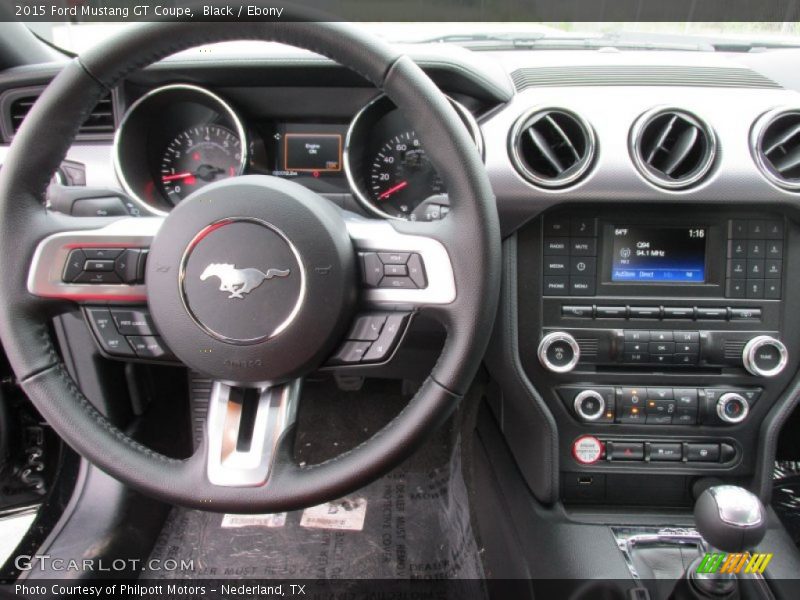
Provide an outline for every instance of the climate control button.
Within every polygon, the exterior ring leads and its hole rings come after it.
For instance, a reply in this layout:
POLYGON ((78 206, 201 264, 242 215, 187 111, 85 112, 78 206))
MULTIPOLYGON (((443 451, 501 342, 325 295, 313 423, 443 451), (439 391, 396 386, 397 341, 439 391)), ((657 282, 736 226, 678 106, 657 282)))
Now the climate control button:
POLYGON ((574 402, 574 407, 575 411, 580 418, 586 421, 594 421, 603 416, 606 406, 604 397, 596 391, 592 390, 585 390, 576 395, 574 402))
POLYGON ((717 403, 716 410, 718 417, 725 422, 733 424, 742 422, 747 416, 749 412, 749 405, 745 398, 740 394, 735 392, 729 392, 721 395, 717 403))

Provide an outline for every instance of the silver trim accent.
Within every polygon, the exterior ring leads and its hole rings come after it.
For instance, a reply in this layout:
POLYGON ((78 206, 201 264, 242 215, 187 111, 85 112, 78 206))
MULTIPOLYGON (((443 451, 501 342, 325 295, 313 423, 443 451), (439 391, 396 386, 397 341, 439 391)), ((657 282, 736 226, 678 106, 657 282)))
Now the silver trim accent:
POLYGON ((698 550, 698 554, 707 550, 707 545, 703 538, 694 528, 674 527, 659 528, 655 527, 623 526, 612 526, 611 530, 618 548, 622 553, 631 576, 637 582, 641 581, 641 576, 636 567, 633 558, 633 553, 636 547, 647 546, 693 546, 698 550))
POLYGON ((753 375, 764 377, 773 377, 781 373, 788 363, 788 350, 784 344, 779 340, 771 336, 762 335, 755 337, 748 341, 743 350, 742 355, 742 360, 744 368, 753 375), (761 369, 756 362, 756 352, 765 345, 773 345, 778 349, 780 356, 778 364, 771 369, 761 369))
POLYGON ((229 402, 231 386, 221 382, 213 383, 205 434, 208 448, 207 461, 207 477, 213 485, 228 487, 251 487, 264 485, 269 478, 278 445, 284 432, 295 422, 301 389, 301 379, 285 384, 261 387, 250 449, 246 451, 238 451, 236 447, 239 436, 240 414, 238 405, 229 402))
POLYGON ((602 395, 594 390, 585 390, 576 395, 573 406, 576 413, 585 421, 594 421, 600 418, 603 414, 605 410, 605 400, 602 395), (589 415, 584 412, 582 408, 582 401, 588 398, 596 398, 599 402, 599 411, 593 415, 589 415))
POLYGON ((163 222, 163 218, 158 217, 121 218, 102 228, 92 230, 60 232, 49 236, 39 243, 34 253, 28 275, 27 284, 28 292, 36 296, 68 299, 78 301, 107 300, 117 302, 141 302, 146 299, 146 289, 144 285, 113 284, 103 285, 68 283, 62 281, 62 276, 70 250, 86 246, 148 248, 163 222))
POLYGON ((796 114, 800 115, 800 108, 780 107, 771 110, 760 116, 754 123, 750 133, 750 148, 751 154, 756 165, 762 174, 769 182, 778 187, 786 190, 795 191, 800 190, 800 180, 795 182, 790 181, 784 178, 777 173, 761 150, 762 146, 763 138, 767 128, 776 120, 781 117, 790 114, 796 114))
MULTIPOLYGON (((428 286, 422 289, 370 288, 363 291, 363 297, 369 304, 386 309, 404 310, 422 305, 439 305, 452 303, 456 297, 456 289, 452 265, 447 250, 443 244, 430 237, 419 235, 409 235, 398 232, 389 222, 382 220, 366 219, 351 213, 345 216, 345 224, 357 251, 389 251, 412 252, 420 254, 426 271, 428 286)), ((436 223, 419 223, 420 227, 428 226, 435 227, 436 223)))
POLYGON ((707 489, 715 501, 720 519, 724 522, 742 528, 749 528, 759 526, 765 518, 762 502, 753 493, 741 487, 732 485, 719 485, 707 489))
POLYGON ((185 249, 180 263, 178 281, 180 298, 185 310, 195 324, 207 334, 221 341, 235 345, 251 345, 263 342, 275 337, 285 330, 292 323, 299 313, 306 299, 306 270, 300 253, 287 236, 279 229, 270 223, 257 218, 247 217, 232 217, 218 220, 208 225, 195 235, 185 249), (232 224, 238 222, 247 222, 257 224, 274 232, 288 245, 299 266, 301 279, 299 295, 293 309, 284 321, 277 326, 275 330, 264 336, 243 340, 230 338, 213 330, 200 321, 194 314, 189 305, 186 296, 185 286, 187 262, 195 246, 209 231, 217 228, 218 226, 232 224))
POLYGON ((688 110, 670 106, 654 107, 638 117, 631 128, 629 138, 629 153, 638 173, 647 181, 658 187, 673 191, 680 191, 692 187, 701 181, 710 172, 716 161, 718 143, 716 133, 707 122, 688 110), (643 130, 654 118, 669 113, 674 113, 695 120, 706 137, 708 148, 705 163, 692 177, 678 181, 674 181, 660 177, 653 172, 639 154, 639 142, 643 130))
MULTIPOLYGON (((353 135, 358 122, 368 110, 381 100, 388 97, 382 93, 371 100, 357 112, 350 123, 345 137, 343 153, 343 161, 344 171, 350 188, 355 198, 364 209, 376 216, 386 219, 406 220, 381 211, 368 197, 357 183, 353 171, 353 166, 350 161, 350 148, 353 135)), ((484 142, 480 127, 471 112, 461 104, 449 96, 445 95, 459 115, 467 128, 476 145, 482 160, 484 156, 484 142)))
POLYGON ((593 128, 583 117, 568 109, 557 107, 532 108, 525 112, 515 121, 508 138, 508 151, 512 164, 521 175, 530 182, 545 189, 566 188, 576 183, 585 176, 595 162, 597 147, 596 136, 593 128), (538 113, 548 114, 554 112, 559 112, 573 118, 582 130, 586 139, 587 148, 585 154, 579 161, 579 166, 574 173, 566 177, 547 178, 541 177, 530 170, 519 153, 518 144, 519 139, 531 118, 538 113))
POLYGON ((208 97, 219 105, 232 121, 234 125, 241 144, 241 157, 238 175, 243 174, 247 161, 249 148, 245 129, 239 116, 229 104, 219 96, 203 87, 187 84, 170 84, 152 90, 140 97, 127 109, 118 126, 113 141, 112 150, 114 171, 124 191, 135 201, 145 207, 147 211, 158 216, 166 216, 169 211, 162 210, 144 201, 134 190, 127 180, 120 159, 120 146, 127 122, 135 110, 144 102, 161 93, 176 90, 192 91, 208 97))
POLYGON ((550 371, 556 373, 565 373, 570 371, 578 364, 580 357, 580 349, 574 337, 568 333, 564 332, 553 332, 546 335, 540 342, 537 353, 541 364, 550 371), (547 356, 547 351, 552 344, 558 341, 565 341, 569 345, 573 352, 573 357, 569 363, 561 366, 553 365, 549 360, 547 356))
POLYGON ((717 416, 723 421, 732 424, 743 422, 749 413, 749 405, 743 396, 734 392, 729 392, 722 395, 717 402, 716 409, 717 416), (728 404, 734 400, 739 401, 743 407, 742 413, 737 417, 731 417, 726 414, 725 410, 728 404))

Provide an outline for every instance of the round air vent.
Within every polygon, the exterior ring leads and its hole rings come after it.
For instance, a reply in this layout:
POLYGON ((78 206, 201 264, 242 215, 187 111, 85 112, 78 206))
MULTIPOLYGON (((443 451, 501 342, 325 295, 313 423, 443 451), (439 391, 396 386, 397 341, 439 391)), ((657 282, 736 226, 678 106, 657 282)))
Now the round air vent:
POLYGON ((534 184, 550 188, 564 187, 576 182, 585 174, 591 165, 595 154, 595 139, 593 129, 578 115, 563 109, 547 108, 530 111, 519 119, 512 130, 510 138, 510 153, 512 161, 521 175, 534 184))
POLYGON ((755 124, 751 138, 751 149, 757 164, 766 177, 775 184, 789 190, 800 190, 800 110, 794 109, 778 109, 763 115, 755 124))
POLYGON ((651 111, 641 116, 631 130, 630 149, 635 165, 645 178, 655 185, 670 189, 679 189, 689 187, 700 181, 711 169, 716 153, 716 136, 709 126, 697 117, 686 111, 668 108, 651 111))

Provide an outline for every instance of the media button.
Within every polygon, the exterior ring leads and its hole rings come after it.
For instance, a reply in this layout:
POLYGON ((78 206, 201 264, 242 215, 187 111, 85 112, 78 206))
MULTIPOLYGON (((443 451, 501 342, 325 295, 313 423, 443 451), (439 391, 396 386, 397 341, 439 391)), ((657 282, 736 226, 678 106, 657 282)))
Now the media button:
POLYGON ((544 273, 547 275, 567 275, 569 271, 569 257, 565 256, 544 256, 544 273))

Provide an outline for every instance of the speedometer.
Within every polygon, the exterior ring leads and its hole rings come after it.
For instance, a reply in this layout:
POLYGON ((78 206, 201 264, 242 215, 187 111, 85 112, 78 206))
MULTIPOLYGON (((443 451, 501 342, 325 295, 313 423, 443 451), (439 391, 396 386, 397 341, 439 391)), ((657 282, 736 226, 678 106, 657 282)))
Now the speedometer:
MULTIPOLYGON (((438 218, 448 212, 441 207, 448 205, 445 184, 434 168, 417 134, 394 104, 384 95, 377 98, 362 109, 351 122, 345 143, 344 166, 353 194, 366 210, 378 216, 411 220, 438 218)), ((449 99, 469 131, 480 153, 483 147, 480 130, 471 113, 462 105, 449 99)))
POLYGON ((382 145, 372 159, 368 184, 370 196, 377 206, 384 212, 396 217, 407 218, 419 204, 431 195, 445 193, 444 184, 430 162, 417 136, 414 131, 405 131, 395 136, 382 145))
POLYGON ((211 182, 242 174, 242 155, 241 140, 227 128, 217 125, 205 125, 191 128, 179 134, 169 142, 162 156, 160 168, 161 182, 165 194, 173 204, 177 204, 191 193, 211 182))

